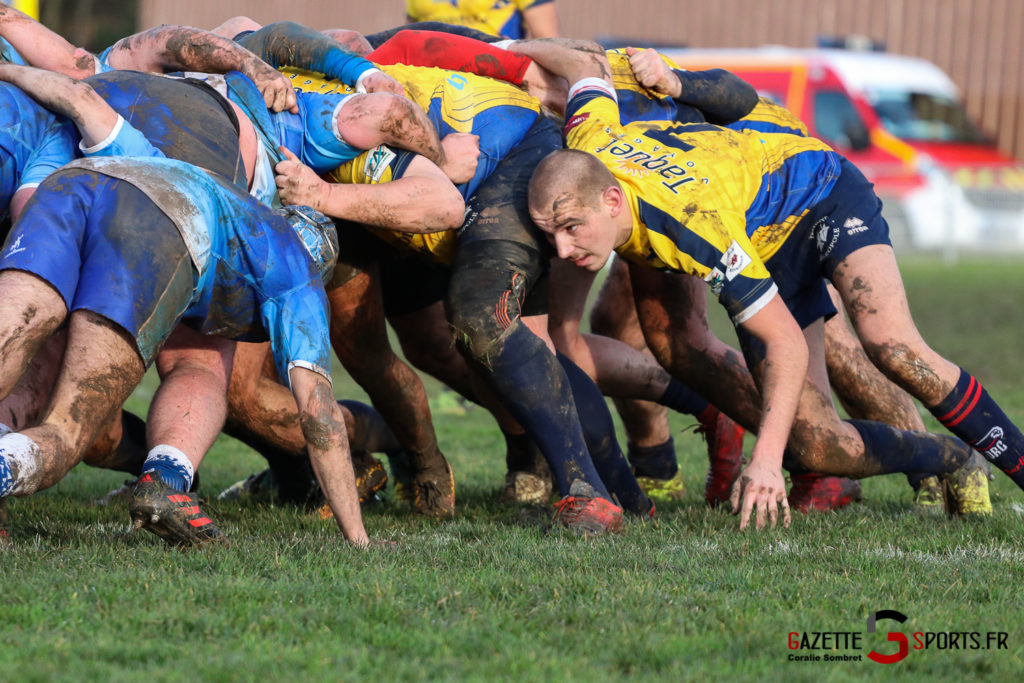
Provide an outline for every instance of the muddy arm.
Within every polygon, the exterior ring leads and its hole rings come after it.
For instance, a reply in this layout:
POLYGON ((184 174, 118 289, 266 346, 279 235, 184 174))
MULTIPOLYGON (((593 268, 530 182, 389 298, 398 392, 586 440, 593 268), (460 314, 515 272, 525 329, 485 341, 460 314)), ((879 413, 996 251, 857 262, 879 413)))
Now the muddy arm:
POLYGON ((359 547, 366 547, 370 543, 362 519, 344 418, 338 405, 334 399, 330 384, 324 377, 313 371, 302 367, 293 367, 290 371, 291 386, 299 410, 301 426, 314 471, 337 523, 347 541, 359 547))

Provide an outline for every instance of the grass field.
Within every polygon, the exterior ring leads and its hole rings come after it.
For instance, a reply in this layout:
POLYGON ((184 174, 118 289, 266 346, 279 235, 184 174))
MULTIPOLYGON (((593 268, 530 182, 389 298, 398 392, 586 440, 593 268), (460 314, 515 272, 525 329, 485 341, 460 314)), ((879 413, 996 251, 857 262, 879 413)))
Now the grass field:
MULTIPOLYGON (((899 476, 864 481, 865 502, 839 512, 795 517, 791 530, 739 534, 734 517, 702 506, 705 457, 700 437, 681 431, 694 420, 673 416, 677 446, 689 490, 683 503, 661 509, 657 523, 631 523, 620 536, 590 540, 547 530, 551 511, 503 507, 493 500, 503 476, 503 442, 492 421, 479 408, 464 414, 430 382, 439 438, 456 471, 459 515, 452 521, 432 523, 412 518, 399 505, 386 502, 364 510, 370 536, 394 541, 397 547, 359 552, 344 546, 335 527, 294 509, 213 503, 207 506, 233 540, 230 548, 196 552, 169 551, 154 535, 129 533, 126 506, 96 507, 89 502, 124 481, 115 473, 79 468, 56 487, 32 498, 10 501, 15 546, 0 554, 0 681, 65 680, 409 680, 438 679, 611 680, 752 680, 785 677, 795 681, 903 678, 1020 680, 1024 665, 1022 617, 1024 494, 1000 474, 993 486, 994 515, 987 519, 921 519, 912 512, 910 489, 899 476), (1006 632, 1006 650, 911 649, 906 659, 889 667, 866 660, 869 650, 890 654, 898 647, 884 636, 890 628, 905 633, 981 632, 1006 632), (858 646, 811 653, 786 647, 789 632, 857 633, 858 646), (880 621, 877 634, 864 632, 869 613, 890 608, 910 617, 906 624, 880 621), (849 654, 863 661, 791 662, 790 654, 849 654)), ((919 325, 933 346, 977 374, 1012 416, 1024 423, 1024 267, 1010 260, 977 260, 950 268, 927 260, 903 264, 909 295, 919 325)), ((258 457, 236 442, 222 437, 203 465, 203 494, 209 496, 262 465, 258 457)), ((132 408, 143 412, 151 380, 133 397, 132 408)), ((363 394, 339 377, 338 394, 358 398, 363 394)))

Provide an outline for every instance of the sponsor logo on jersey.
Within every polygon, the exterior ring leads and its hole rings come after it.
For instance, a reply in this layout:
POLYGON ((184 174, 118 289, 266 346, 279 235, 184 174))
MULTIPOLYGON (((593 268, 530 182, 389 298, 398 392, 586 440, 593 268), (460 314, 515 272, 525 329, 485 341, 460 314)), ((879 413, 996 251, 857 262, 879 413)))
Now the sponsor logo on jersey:
POLYGON ((716 295, 719 295, 723 289, 725 278, 724 274, 716 267, 703 279, 709 284, 711 292, 716 295))
POLYGON ((844 227, 848 232, 851 235, 868 230, 868 226, 864 224, 860 218, 856 217, 849 217, 844 223, 844 227))
POLYGON ((731 281, 747 267, 753 260, 742 248, 734 239, 724 254, 721 262, 725 267, 725 279, 731 281))
POLYGON ((364 174, 371 179, 371 182, 379 182, 392 161, 396 158, 396 154, 386 146, 381 145, 369 151, 364 164, 364 174))
POLYGON ((833 249, 839 237, 839 228, 830 224, 826 218, 821 218, 814 226, 812 233, 816 240, 816 246, 820 256, 827 256, 833 249))

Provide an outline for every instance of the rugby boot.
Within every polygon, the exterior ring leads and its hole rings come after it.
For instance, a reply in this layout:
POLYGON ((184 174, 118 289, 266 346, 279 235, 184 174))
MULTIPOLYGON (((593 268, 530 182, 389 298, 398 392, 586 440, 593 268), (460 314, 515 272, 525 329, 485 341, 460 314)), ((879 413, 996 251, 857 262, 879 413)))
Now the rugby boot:
POLYGON ((922 479, 915 490, 913 508, 917 513, 923 516, 934 516, 946 513, 947 507, 944 485, 937 475, 932 475, 922 479))
POLYGON ((455 484, 453 472, 449 463, 442 456, 443 468, 435 467, 427 468, 414 473, 411 480, 409 502, 413 512, 429 517, 440 518, 453 516, 455 511, 455 484))
POLYGON ((678 467, 673 437, 670 436, 665 442, 651 446, 638 446, 630 442, 627 449, 627 458, 631 465, 633 473, 640 488, 650 499, 662 502, 680 501, 686 494, 682 474, 678 467))
MULTIPOLYGON (((138 482, 138 478, 126 479, 123 484, 119 487, 110 491, 102 497, 92 501, 94 505, 105 506, 113 502, 129 501, 133 490, 138 482)), ((198 472, 194 475, 192 485, 188 491, 194 492, 198 489, 200 476, 198 472)))
POLYGON ((394 498, 411 504, 411 492, 413 471, 409 456, 404 450, 385 453, 390 470, 390 478, 393 483, 394 498))
MULTIPOLYGON (((598 496, 595 490, 589 484, 577 479, 572 482, 569 494, 554 504, 555 510, 553 525, 563 527, 583 535, 598 535, 619 531, 623 523, 623 509, 607 499, 598 496)), ((653 515, 653 504, 649 514, 653 515)))
POLYGON ((857 480, 808 472, 799 474, 791 475, 792 484, 788 496, 790 507, 804 513, 812 511, 826 511, 839 509, 861 500, 861 484, 857 480))
POLYGON ((744 429, 711 405, 698 416, 701 424, 697 431, 704 437, 708 447, 709 467, 705 483, 705 499, 708 505, 714 508, 720 504, 728 502, 733 484, 740 474, 746 462, 743 452, 744 429))
POLYGON ((200 510, 198 500, 190 494, 178 491, 168 486, 157 473, 149 472, 140 477, 133 491, 129 506, 129 512, 135 529, 144 528, 161 537, 169 544, 181 547, 198 546, 209 544, 227 544, 227 538, 206 514, 200 510))
POLYGON ((681 501, 685 495, 685 487, 681 470, 677 470, 676 474, 672 477, 667 479, 640 476, 636 477, 638 485, 652 501, 663 502, 681 501))
POLYGON ((0 497, 0 548, 11 544, 10 525, 7 507, 6 497, 0 497))
POLYGON ((506 445, 506 472, 504 485, 499 497, 500 501, 507 504, 538 505, 546 505, 550 503, 554 488, 554 484, 550 469, 545 458, 536 443, 526 434, 514 435, 505 433, 506 445))
POLYGON ((946 494, 947 511, 954 516, 973 515, 992 515, 992 508, 989 491, 989 482, 990 466, 979 453, 973 452, 971 458, 960 468, 951 474, 942 476, 946 494))
POLYGON ((503 489, 500 495, 500 500, 506 503, 528 505, 544 505, 549 503, 553 493, 553 483, 550 477, 550 473, 541 474, 523 471, 507 471, 503 489))
POLYGON ((355 481, 360 503, 366 503, 377 499, 377 494, 386 488, 388 480, 388 476, 382 462, 366 451, 360 450, 353 450, 351 456, 355 477, 355 481))
POLYGON ((227 500, 251 502, 270 502, 277 498, 278 486, 272 470, 268 468, 252 475, 231 485, 217 495, 217 500, 227 500))

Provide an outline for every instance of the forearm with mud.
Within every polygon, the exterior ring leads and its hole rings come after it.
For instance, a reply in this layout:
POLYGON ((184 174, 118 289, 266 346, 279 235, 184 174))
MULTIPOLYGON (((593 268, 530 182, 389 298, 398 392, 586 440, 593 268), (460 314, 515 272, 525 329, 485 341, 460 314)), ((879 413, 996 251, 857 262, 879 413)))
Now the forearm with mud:
POLYGON ((47 109, 70 119, 74 122, 87 146, 92 146, 106 138, 114 128, 118 115, 90 86, 68 76, 47 70, 10 64, 0 64, 0 79, 11 83, 36 100, 47 109))
POLYGON ((680 85, 680 93, 670 95, 678 102, 699 108, 710 124, 725 125, 732 123, 749 114, 759 101, 756 90, 746 81, 723 69, 711 69, 702 71, 673 70, 680 85))
POLYGON ((611 83, 610 68, 603 48, 593 42, 565 39, 537 39, 514 42, 508 49, 526 55, 551 72, 565 79, 571 84, 590 77, 603 79, 611 83))
POLYGON ((148 69, 157 71, 178 69, 211 73, 226 73, 233 70, 239 71, 253 79, 260 71, 273 69, 253 53, 231 40, 203 30, 186 26, 160 26, 124 39, 115 45, 115 50, 119 48, 127 49, 140 64, 148 69))
POLYGON ((310 394, 307 402, 300 399, 300 420, 314 472, 341 531, 347 540, 358 546, 366 546, 369 541, 362 521, 358 495, 345 427, 340 409, 335 402, 328 383, 323 380, 317 382, 310 394))
POLYGON ((318 71, 332 78, 337 79, 350 86, 355 86, 358 78, 364 71, 373 67, 372 63, 351 52, 340 43, 315 30, 297 23, 285 21, 272 23, 241 39, 239 43, 274 67, 290 66, 318 71))
POLYGON ((435 232, 457 228, 462 223, 463 217, 461 213, 453 211, 448 197, 438 193, 435 182, 427 178, 407 176, 391 182, 371 185, 326 183, 320 201, 313 207, 330 216, 342 218, 372 226, 414 233, 435 232))
POLYGON ((95 73, 95 56, 85 50, 72 45, 64 38, 22 12, 0 3, 0 36, 6 39, 29 64, 41 68, 62 73, 77 78, 84 78, 95 73))

